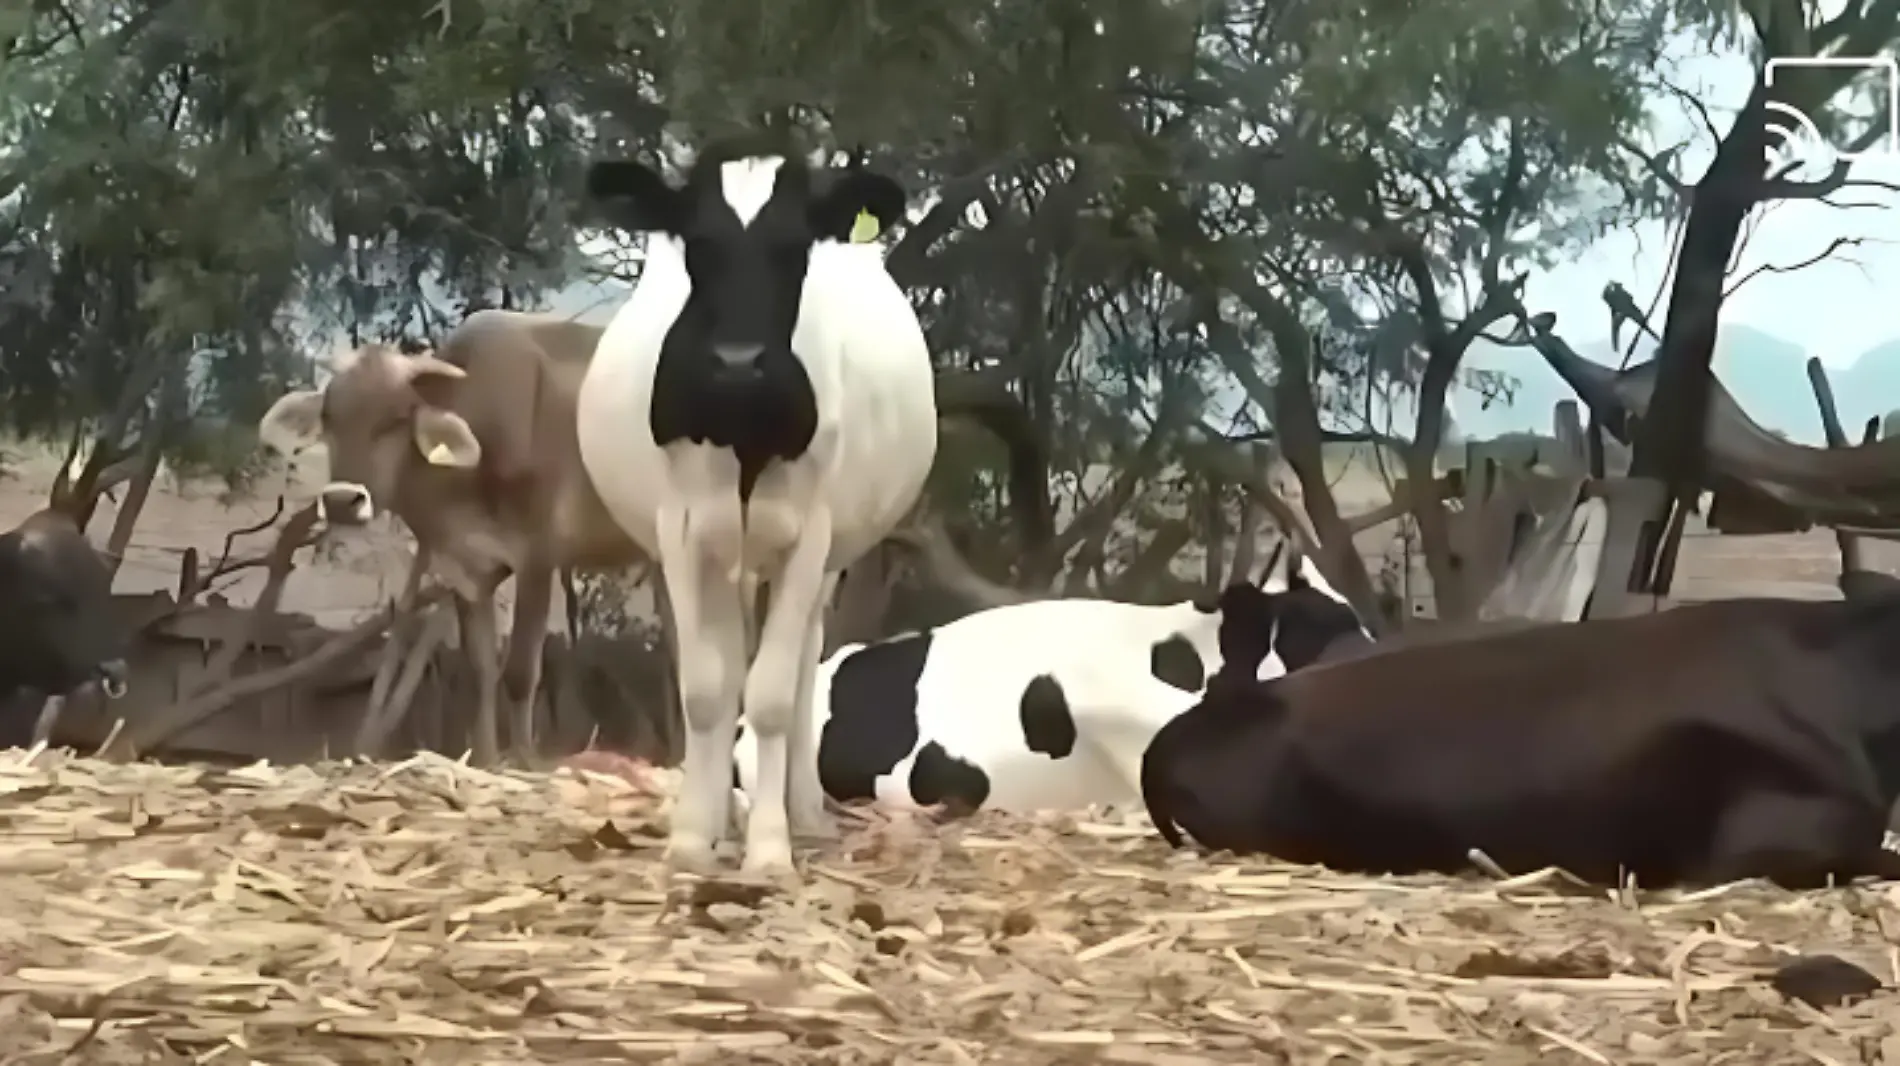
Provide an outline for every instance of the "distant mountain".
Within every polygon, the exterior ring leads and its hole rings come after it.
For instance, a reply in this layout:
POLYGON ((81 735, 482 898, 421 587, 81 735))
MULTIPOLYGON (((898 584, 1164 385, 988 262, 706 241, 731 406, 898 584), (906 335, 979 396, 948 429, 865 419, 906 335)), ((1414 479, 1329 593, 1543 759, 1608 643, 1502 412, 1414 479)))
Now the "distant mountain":
MULTIPOLYGON (((1716 375, 1753 419, 1802 443, 1819 444, 1825 439, 1805 369, 1807 354, 1800 346, 1747 325, 1725 325, 1719 335, 1714 365, 1716 375)), ((1484 439, 1510 432, 1550 432, 1555 402, 1574 396, 1534 351, 1527 348, 1504 348, 1479 340, 1467 355, 1465 368, 1507 373, 1519 381, 1510 405, 1495 403, 1483 410, 1478 393, 1460 388, 1453 399, 1461 429, 1471 439, 1484 439)), ((1856 441, 1866 420, 1900 407, 1900 338, 1863 353, 1850 368, 1829 370, 1844 429, 1856 441)), ((1579 345, 1580 355, 1605 365, 1617 365, 1618 356, 1605 340, 1579 345)), ((1645 342, 1632 361, 1649 359, 1652 347, 1645 342)))
POLYGON ((1844 370, 1830 372, 1845 429, 1851 439, 1858 440, 1868 417, 1885 417, 1900 407, 1900 338, 1879 345, 1860 355, 1852 365, 1844 370))

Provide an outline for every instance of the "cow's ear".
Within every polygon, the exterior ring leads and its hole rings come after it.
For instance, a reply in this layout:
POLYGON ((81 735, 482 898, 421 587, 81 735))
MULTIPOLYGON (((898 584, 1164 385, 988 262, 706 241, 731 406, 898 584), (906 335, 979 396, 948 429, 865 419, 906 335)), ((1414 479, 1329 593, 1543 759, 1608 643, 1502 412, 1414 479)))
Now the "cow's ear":
POLYGON ((430 407, 422 407, 417 410, 414 421, 414 441, 419 452, 433 465, 471 469, 479 464, 482 452, 480 443, 467 422, 457 414, 430 407))
POLYGON ((633 159, 593 162, 586 171, 586 194, 603 219, 611 225, 630 232, 663 232, 677 235, 682 231, 686 217, 686 194, 667 183, 657 172, 633 159))
POLYGON ((323 396, 321 390, 297 390, 287 394, 274 403, 259 422, 258 432, 261 442, 285 455, 291 455, 320 439, 323 396))
POLYGON ((892 178, 853 168, 843 171, 810 205, 810 223, 815 234, 821 239, 862 243, 873 240, 903 220, 906 201, 903 187, 892 178))

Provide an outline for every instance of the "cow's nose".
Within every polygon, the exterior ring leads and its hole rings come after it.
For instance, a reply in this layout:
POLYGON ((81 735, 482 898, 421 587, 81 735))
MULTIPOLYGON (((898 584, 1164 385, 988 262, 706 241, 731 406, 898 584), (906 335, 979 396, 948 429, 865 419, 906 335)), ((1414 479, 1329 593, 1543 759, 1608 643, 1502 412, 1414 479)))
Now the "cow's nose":
POLYGON ((718 343, 713 345, 713 351, 720 361, 729 369, 751 368, 764 352, 765 346, 761 343, 746 343, 740 344, 718 343))
POLYGON ((109 698, 117 699, 125 695, 127 691, 128 666, 124 659, 112 659, 100 663, 97 668, 102 689, 109 698))
POLYGON ((326 486, 319 496, 317 503, 317 516, 321 521, 334 525, 346 525, 367 523, 373 516, 374 510, 369 491, 363 485, 342 483, 326 486))

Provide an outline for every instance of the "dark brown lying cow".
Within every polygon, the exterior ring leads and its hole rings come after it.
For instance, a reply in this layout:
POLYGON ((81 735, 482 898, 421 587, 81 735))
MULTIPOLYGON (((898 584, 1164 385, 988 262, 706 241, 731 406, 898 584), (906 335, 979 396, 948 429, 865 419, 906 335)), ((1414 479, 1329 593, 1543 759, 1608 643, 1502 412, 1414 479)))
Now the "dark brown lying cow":
POLYGON ((63 697, 84 686, 98 682, 114 698, 125 692, 126 666, 122 657, 127 634, 115 614, 110 591, 112 576, 104 562, 71 520, 50 510, 31 515, 16 528, 0 536, 0 708, 7 712, 0 726, 0 746, 28 742, 30 717, 16 718, 22 696, 63 697))
POLYGON ((1184 831, 1203 846, 1363 872, 1460 872, 1474 847, 1513 873, 1556 865, 1596 883, 1613 884, 1626 872, 1641 885, 1713 884, 1759 875, 1796 888, 1861 876, 1900 877, 1900 857, 1880 847, 1889 811, 1900 792, 1900 596, 1889 594, 1849 602, 1723 601, 1630 618, 1531 628, 1489 638, 1396 649, 1259 683, 1241 674, 1218 677, 1202 702, 1162 728, 1144 755, 1143 795, 1158 830, 1177 847, 1184 831))

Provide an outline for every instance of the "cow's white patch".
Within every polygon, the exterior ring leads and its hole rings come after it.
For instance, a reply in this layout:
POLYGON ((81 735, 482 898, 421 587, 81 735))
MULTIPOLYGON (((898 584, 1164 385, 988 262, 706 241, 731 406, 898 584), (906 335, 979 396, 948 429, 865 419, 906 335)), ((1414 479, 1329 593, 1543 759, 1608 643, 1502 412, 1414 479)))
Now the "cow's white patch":
POLYGON ((777 173, 785 160, 777 156, 764 156, 730 161, 721 165, 721 180, 723 197, 736 215, 742 227, 749 227, 771 198, 776 187, 777 173))

